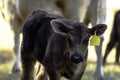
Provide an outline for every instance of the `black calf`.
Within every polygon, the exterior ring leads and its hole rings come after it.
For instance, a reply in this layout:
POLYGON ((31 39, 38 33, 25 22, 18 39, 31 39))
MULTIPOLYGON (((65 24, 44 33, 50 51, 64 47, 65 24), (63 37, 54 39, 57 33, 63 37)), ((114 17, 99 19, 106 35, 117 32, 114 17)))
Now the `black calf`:
POLYGON ((86 67, 87 56, 89 39, 92 34, 96 31, 97 33, 97 35, 102 35, 106 28, 106 25, 102 24, 97 25, 91 29, 87 28, 87 26, 82 23, 77 22, 67 19, 64 18, 57 15, 47 13, 46 11, 39 10, 35 11, 34 11, 32 15, 28 17, 24 25, 23 30, 23 37, 21 49, 22 67, 23 71, 23 75, 22 80, 34 80, 33 71, 36 60, 38 60, 44 66, 47 73, 50 79, 51 80, 60 80, 60 77, 63 76, 71 80, 80 80, 83 74, 86 67))

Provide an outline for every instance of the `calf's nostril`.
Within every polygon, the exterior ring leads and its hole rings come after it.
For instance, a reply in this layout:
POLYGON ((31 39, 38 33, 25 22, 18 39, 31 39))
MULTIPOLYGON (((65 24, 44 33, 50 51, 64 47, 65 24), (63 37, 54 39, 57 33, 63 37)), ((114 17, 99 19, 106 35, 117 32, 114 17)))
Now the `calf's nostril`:
POLYGON ((71 61, 75 63, 79 63, 83 61, 83 57, 80 55, 76 54, 71 56, 71 61))

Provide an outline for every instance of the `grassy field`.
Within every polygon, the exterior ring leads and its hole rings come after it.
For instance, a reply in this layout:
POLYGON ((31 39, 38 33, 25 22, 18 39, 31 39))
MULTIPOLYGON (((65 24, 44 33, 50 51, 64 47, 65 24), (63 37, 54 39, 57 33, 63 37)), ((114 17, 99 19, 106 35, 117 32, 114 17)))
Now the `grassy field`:
MULTIPOLYGON (((14 53, 10 50, 11 51, 0 51, 0 80, 20 80, 21 74, 21 73, 12 74, 10 71, 12 67, 13 63, 13 54, 11 53, 14 53)), ((104 70, 105 74, 104 72, 105 76, 105 80, 120 80, 120 65, 116 65, 113 63, 108 63, 108 64, 104 66, 104 70)), ((94 73, 96 65, 95 61, 93 61, 89 60, 88 63, 88 65, 84 75, 82 79, 83 80, 94 80, 94 73)))

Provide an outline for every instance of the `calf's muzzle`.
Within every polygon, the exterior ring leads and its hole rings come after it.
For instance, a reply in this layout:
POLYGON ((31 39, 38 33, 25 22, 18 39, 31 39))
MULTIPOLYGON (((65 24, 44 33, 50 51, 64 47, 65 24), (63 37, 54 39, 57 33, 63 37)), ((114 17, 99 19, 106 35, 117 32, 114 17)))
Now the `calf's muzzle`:
POLYGON ((71 60, 72 62, 77 64, 83 61, 83 56, 77 53, 76 53, 71 56, 71 60))

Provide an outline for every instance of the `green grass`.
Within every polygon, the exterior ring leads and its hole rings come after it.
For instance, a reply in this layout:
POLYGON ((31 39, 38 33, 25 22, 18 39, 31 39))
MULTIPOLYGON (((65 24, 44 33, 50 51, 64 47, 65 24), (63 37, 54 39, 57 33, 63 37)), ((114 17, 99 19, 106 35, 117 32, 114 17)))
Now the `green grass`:
POLYGON ((3 50, 1 51, 0 49, 0 80, 20 80, 20 74, 19 73, 15 74, 11 74, 11 70, 13 63, 13 57, 12 52, 13 54, 12 50, 7 50, 9 51, 3 50))
MULTIPOLYGON (((13 64, 13 57, 12 53, 14 52, 11 51, 7 52, 9 51, 5 52, 7 51, 0 51, 0 80, 20 80, 20 76, 21 74, 20 73, 14 74, 13 74, 10 72, 13 64)), ((104 66, 104 70, 105 74, 104 72, 105 78, 105 80, 120 80, 120 75, 119 77, 120 73, 120 65, 115 65, 114 63, 110 63, 104 66)), ((82 79, 83 80, 94 80, 94 73, 96 65, 95 61, 91 61, 93 60, 89 61, 88 60, 88 64, 84 75, 82 79)))
POLYGON ((8 61, 2 64, 0 64, 0 80, 19 80, 20 78, 20 74, 11 74, 11 72, 10 71, 12 66, 10 65, 12 65, 12 61, 8 61))
MULTIPOLYGON (((104 74, 105 80, 120 80, 120 75, 119 77, 120 73, 120 65, 116 65, 112 63, 105 65, 104 68, 104 74)), ((84 75, 82 80, 94 80, 94 72, 96 67, 96 63, 94 62, 88 62, 87 68, 85 72, 85 75, 84 75)))

